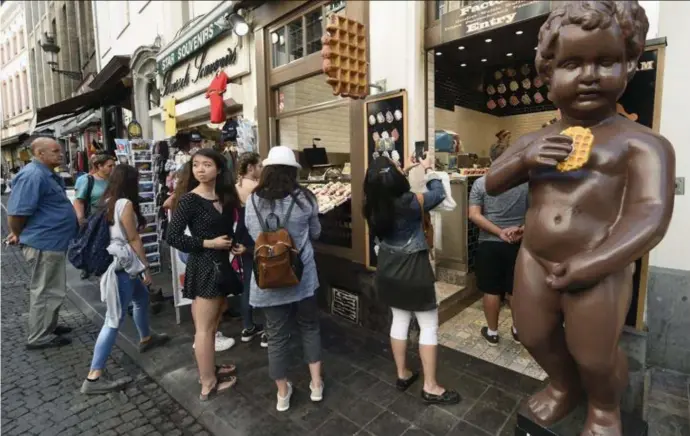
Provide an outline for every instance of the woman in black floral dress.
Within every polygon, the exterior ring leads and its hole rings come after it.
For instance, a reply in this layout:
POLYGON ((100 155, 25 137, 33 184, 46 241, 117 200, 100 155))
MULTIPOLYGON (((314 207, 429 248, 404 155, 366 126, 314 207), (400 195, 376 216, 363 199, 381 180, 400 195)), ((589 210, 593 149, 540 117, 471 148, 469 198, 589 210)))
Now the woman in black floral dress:
POLYGON ((193 300, 192 311, 195 327, 195 351, 202 387, 200 399, 206 401, 210 394, 228 389, 235 384, 236 378, 231 375, 236 370, 233 365, 215 366, 214 349, 218 318, 222 312, 227 293, 241 293, 242 284, 232 269, 229 258, 231 250, 234 255, 240 255, 246 250, 244 246, 232 241, 235 237, 233 229, 235 209, 240 206, 232 177, 229 173, 222 154, 210 149, 200 149, 194 155, 182 182, 187 184, 188 192, 179 198, 168 229, 167 243, 183 252, 189 253, 186 269, 183 296, 193 300), (188 226, 191 236, 184 233, 188 226))

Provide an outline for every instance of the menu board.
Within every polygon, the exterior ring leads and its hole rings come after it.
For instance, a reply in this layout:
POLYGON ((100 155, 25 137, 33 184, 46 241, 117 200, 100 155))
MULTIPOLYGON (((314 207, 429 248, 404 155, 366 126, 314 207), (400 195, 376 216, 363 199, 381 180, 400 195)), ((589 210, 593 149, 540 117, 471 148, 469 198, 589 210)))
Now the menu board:
MULTIPOLYGON (((365 168, 368 168, 370 162, 380 156, 386 156, 404 165, 407 152, 407 95, 405 90, 398 90, 372 96, 365 101, 365 135, 366 145, 365 168)), ((367 261, 367 266, 375 269, 377 256, 375 246, 374 238, 370 237, 368 226, 366 231, 367 261)))

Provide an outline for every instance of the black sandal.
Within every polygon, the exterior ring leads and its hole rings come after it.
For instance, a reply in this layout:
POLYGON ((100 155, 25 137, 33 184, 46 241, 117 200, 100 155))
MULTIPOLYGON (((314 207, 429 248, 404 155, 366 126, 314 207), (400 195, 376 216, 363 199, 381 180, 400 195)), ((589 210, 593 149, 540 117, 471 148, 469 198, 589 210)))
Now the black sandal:
MULTIPOLYGON (((215 365, 215 376, 219 382, 223 382, 231 379, 236 372, 237 367, 233 364, 227 365, 222 364, 220 365, 215 365), (224 372, 220 372, 224 370, 224 372)), ((199 379, 199 383, 201 384, 201 379, 199 379)))
POLYGON ((216 380, 213 386, 207 394, 200 393, 199 399, 201 402, 205 402, 209 400, 216 395, 232 388, 237 382, 237 378, 233 376, 229 378, 224 381, 216 380), (218 386, 222 383, 231 383, 222 389, 218 389, 218 386))
POLYGON ((411 376, 406 379, 402 379, 398 378, 396 382, 396 388, 400 391, 404 392, 405 391, 419 378, 419 371, 413 371, 411 376))
POLYGON ((428 393, 422 390, 422 398, 426 404, 430 404, 447 405, 456 404, 460 402, 461 398, 459 394, 455 391, 451 390, 445 390, 442 394, 438 395, 428 393))

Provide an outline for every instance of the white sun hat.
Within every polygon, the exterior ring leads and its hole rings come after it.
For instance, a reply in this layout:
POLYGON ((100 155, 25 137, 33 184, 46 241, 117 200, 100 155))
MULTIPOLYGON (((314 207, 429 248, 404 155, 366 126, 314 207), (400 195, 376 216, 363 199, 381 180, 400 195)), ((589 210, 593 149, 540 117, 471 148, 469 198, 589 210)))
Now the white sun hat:
POLYGON ((274 165, 282 165, 294 167, 300 169, 302 168, 300 164, 296 161, 295 154, 293 150, 286 146, 282 146, 278 145, 271 148, 269 152, 268 157, 262 162, 264 167, 274 165))

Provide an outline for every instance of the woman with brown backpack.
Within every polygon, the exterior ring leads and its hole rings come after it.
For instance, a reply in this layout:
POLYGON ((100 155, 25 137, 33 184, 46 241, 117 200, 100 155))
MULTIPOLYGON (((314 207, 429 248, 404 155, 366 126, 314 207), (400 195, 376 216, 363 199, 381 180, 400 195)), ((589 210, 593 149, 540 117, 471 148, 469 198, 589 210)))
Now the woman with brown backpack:
POLYGON ((318 206, 314 195, 298 184, 299 165, 292 150, 284 146, 277 146, 272 148, 264 162, 259 184, 246 202, 245 220, 250 236, 255 240, 255 255, 250 297, 250 304, 263 310, 268 341, 269 374, 277 386, 277 410, 283 412, 289 410, 292 386, 288 379, 287 370, 290 364, 289 340, 292 323, 296 321, 300 329, 304 354, 311 376, 311 401, 322 401, 324 385, 321 376, 321 343, 318 308, 314 293, 319 286, 312 244, 320 235, 321 228, 318 216, 318 206))

